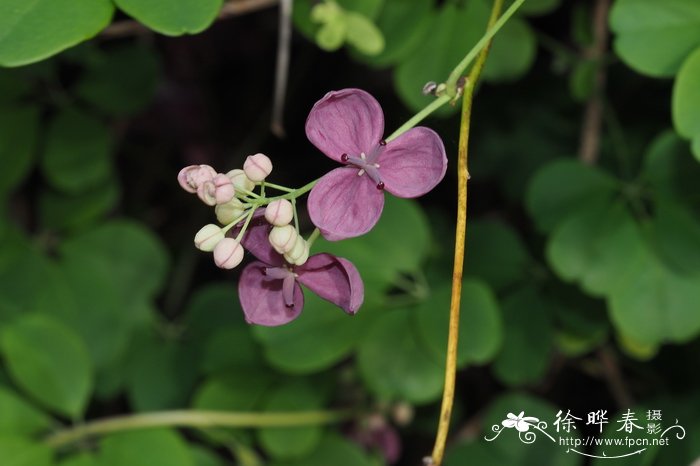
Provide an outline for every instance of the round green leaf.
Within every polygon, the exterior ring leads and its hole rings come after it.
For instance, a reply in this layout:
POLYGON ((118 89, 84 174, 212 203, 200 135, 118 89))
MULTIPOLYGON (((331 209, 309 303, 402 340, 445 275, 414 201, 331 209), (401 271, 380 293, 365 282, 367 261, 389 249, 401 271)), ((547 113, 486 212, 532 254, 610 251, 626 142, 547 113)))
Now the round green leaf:
POLYGON ((10 374, 15 382, 44 405, 58 413, 73 417, 81 415, 88 401, 92 384, 92 369, 89 355, 83 342, 72 330, 59 322, 45 315, 26 315, 12 324, 4 328, 0 338, 0 345, 10 374))
POLYGON ((79 43, 95 35, 111 21, 114 5, 108 0, 4 0, 0 22, 0 66, 19 66, 41 60, 79 43))
POLYGON ((88 190, 107 180, 111 173, 112 168, 110 154, 111 138, 107 129, 100 121, 75 109, 67 109, 58 114, 50 124, 48 131, 45 149, 41 163, 42 170, 48 181, 56 188, 73 193, 88 190))
POLYGON ((57 466, 97 466, 97 460, 95 456, 91 454, 86 452, 82 452, 64 459, 57 466))
POLYGON ((585 166, 576 160, 566 159, 560 159, 547 164, 538 171, 531 180, 526 195, 526 205, 538 228, 544 232, 549 232, 573 212, 577 212, 585 206, 602 202, 607 204, 615 186, 615 180, 599 170, 585 166))
MULTIPOLYGON (((322 426, 310 426, 306 427, 262 428, 257 431, 259 441, 264 450, 273 458, 282 459, 292 459, 304 457, 313 451, 318 445, 321 439, 323 431, 322 426)), ((308 382, 298 381, 277 387, 270 393, 264 404, 264 411, 277 412, 289 412, 294 411, 317 410, 323 407, 322 398, 308 382)))
POLYGON ((670 76, 677 72, 685 58, 700 44, 700 3, 695 0, 617 0, 613 5, 610 16, 610 27, 616 35, 613 46, 616 52, 625 63, 640 73, 656 76, 670 76))
POLYGON ((643 178, 650 183, 654 191, 655 196, 666 198, 680 204, 691 205, 697 197, 697 181, 700 177, 700 165, 693 157, 686 142, 679 138, 675 132, 668 130, 656 137, 650 145, 645 155, 643 170, 643 178))
POLYGON ((157 82, 159 64, 155 51, 137 43, 110 49, 106 53, 99 55, 97 59, 89 62, 86 72, 76 87, 77 94, 90 103, 109 114, 116 115, 127 115, 138 112, 148 105, 154 94, 157 82))
POLYGON ((506 298, 503 303, 503 311, 504 329, 503 346, 496 358, 493 365, 494 374, 504 383, 508 385, 519 385, 537 382, 544 376, 549 365, 549 361, 552 350, 553 329, 549 312, 549 306, 536 292, 533 288, 524 288, 513 293, 506 298))
POLYGON ((691 275, 700 275, 700 224, 697 218, 681 206, 675 203, 658 201, 655 207, 655 216, 652 221, 654 250, 669 268, 680 274, 691 275))
POLYGON ((473 276, 484 280, 496 289, 500 290, 528 277, 527 268, 531 263, 531 259, 521 240, 513 229, 502 222, 477 220, 471 222, 467 230, 467 244, 465 272, 466 276, 473 276))
POLYGON ((39 114, 36 108, 29 106, 18 107, 8 106, 0 108, 0 158, 3 162, 3 168, 0 172, 0 198, 19 185, 28 174, 33 164, 35 147, 38 136, 39 114))
POLYGON ((645 247, 641 232, 635 221, 622 203, 617 202, 610 205, 597 205, 587 206, 575 211, 556 228, 550 238, 546 248, 547 259, 556 273, 566 281, 579 281, 584 289, 592 295, 607 295, 617 287, 619 281, 629 268, 628 258, 634 256, 638 249, 645 247))
POLYGON ((262 349, 253 338, 251 328, 241 320, 241 324, 236 326, 230 325, 219 328, 205 341, 200 366, 202 372, 206 374, 228 371, 235 371, 241 368, 253 368, 263 366, 262 355, 262 349))
POLYGON ((374 466, 377 464, 368 458, 356 444, 332 434, 327 434, 321 441, 317 448, 308 456, 302 459, 286 462, 275 462, 273 466, 326 466, 330 465, 337 466, 374 466))
POLYGON ((120 196, 120 188, 115 179, 110 179, 89 190, 74 194, 60 192, 50 189, 45 189, 40 192, 39 199, 39 213, 41 224, 45 229, 63 231, 74 231, 83 229, 94 223, 117 206, 120 196))
POLYGON ((27 402, 8 388, 0 386, 0 414, 0 435, 11 434, 18 434, 22 435, 35 434, 48 428, 51 424, 51 419, 44 413, 27 402))
POLYGON ((27 438, 16 436, 0 436, 0 456, 3 466, 51 466, 53 453, 50 448, 42 444, 33 442, 27 438))
MULTIPOLYGON (((683 64, 676 79, 673 90, 672 105, 672 114, 675 127, 679 134, 693 141, 692 148, 695 156, 700 162, 700 84, 700 47, 698 47, 683 64)), ((699 12, 698 26, 700 30, 700 14, 699 12)))
POLYGON ((168 0, 114 0, 117 7, 143 24, 157 32, 170 36, 177 36, 185 34, 196 34, 207 28, 215 19, 222 5, 222 0, 182 0, 175 2, 168 0))
POLYGON ((343 44, 345 40, 347 32, 347 24, 344 16, 324 23, 318 30, 315 37, 317 45, 322 49, 328 51, 334 51, 339 49, 343 44))
POLYGON ((352 12, 348 12, 344 15, 347 28, 345 40, 363 54, 370 55, 377 55, 385 48, 385 41, 381 32, 376 25, 364 16, 360 14, 352 12))
POLYGON ((520 13, 533 16, 537 16, 546 14, 550 13, 559 7, 561 0, 528 0, 523 3, 519 10, 520 13))
POLYGON ((341 309, 306 290, 304 308, 300 317, 286 325, 278 327, 254 327, 254 333, 264 350, 265 357, 271 365, 290 373, 312 373, 328 368, 348 355, 355 347, 361 335, 365 332, 368 316, 362 309, 354 316, 347 315, 341 309))
POLYGON ((385 311, 378 317, 361 342, 358 351, 358 367, 367 387, 381 398, 413 402, 417 404, 431 402, 439 397, 443 382, 442 368, 422 342, 417 334, 411 313, 403 309, 393 311, 385 311))
POLYGON ((360 14, 371 20, 375 19, 381 10, 386 0, 336 0, 338 4, 345 10, 355 12, 360 14))
MULTIPOLYGON (((481 282, 467 279, 463 283, 460 310, 460 332, 457 363, 461 367, 469 363, 483 364, 492 359, 502 344, 502 324, 499 307, 493 292, 481 282)), ((445 286, 433 291, 427 299, 419 305, 414 315, 417 333, 421 336, 423 342, 432 352, 436 360, 442 364, 447 345, 447 337, 449 322, 449 310, 451 291, 451 287, 445 286)))
POLYGON ((102 440, 99 461, 100 466, 152 466, 157 465, 180 466, 194 466, 194 461, 189 451, 187 443, 174 431, 165 429, 148 429, 134 431, 122 432, 110 435, 102 440))

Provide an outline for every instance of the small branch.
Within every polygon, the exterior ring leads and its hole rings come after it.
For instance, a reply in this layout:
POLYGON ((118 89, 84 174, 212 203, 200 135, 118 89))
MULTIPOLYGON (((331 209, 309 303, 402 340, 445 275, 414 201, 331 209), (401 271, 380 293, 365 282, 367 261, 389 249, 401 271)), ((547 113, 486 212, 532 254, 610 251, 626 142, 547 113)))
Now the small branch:
MULTIPOLYGON (((441 466, 450 425, 455 389, 461 294, 466 240, 467 216, 467 187, 470 176, 468 170, 468 147, 472 105, 475 88, 485 64, 490 48, 491 41, 489 40, 479 54, 465 82, 462 104, 458 153, 458 203, 451 299, 447 353, 446 357, 445 378, 438 429, 431 457, 425 459, 424 463, 428 466, 441 466)), ((488 24, 487 30, 494 28, 503 6, 503 0, 494 0, 488 24)))
POLYGON ((606 69, 603 59, 607 50, 608 34, 608 14, 611 0, 597 0, 593 12, 593 26, 594 40, 592 45, 585 53, 586 57, 596 63, 596 72, 592 94, 587 103, 581 131, 581 140, 579 152, 579 159, 588 165, 594 165, 597 161, 600 149, 600 137, 603 113, 603 95, 606 78, 606 69))
POLYGON ((167 411, 119 416, 93 421, 54 433, 47 437, 45 443, 51 448, 59 448, 88 437, 122 431, 161 427, 186 427, 207 428, 218 427, 241 428, 279 427, 302 426, 335 423, 351 418, 353 414, 349 411, 321 411, 264 413, 181 410, 182 411, 167 411))
MULTIPOLYGON (((279 0, 229 0, 223 4, 216 20, 221 20, 227 18, 245 14, 269 7, 279 4, 279 0)), ((108 39, 149 34, 154 32, 137 21, 131 20, 122 20, 111 24, 99 33, 99 37, 108 39)))
POLYGON ((598 350, 597 355, 610 391, 618 406, 622 408, 630 407, 634 404, 634 400, 629 391, 621 372, 616 356, 609 347, 603 347, 598 350))
POLYGON ((291 33, 292 31, 291 20, 293 5, 293 0, 280 0, 278 46, 277 53, 273 107, 272 114, 271 129, 272 133, 281 138, 285 137, 284 125, 283 121, 286 91, 287 87, 289 67, 291 43, 291 33))

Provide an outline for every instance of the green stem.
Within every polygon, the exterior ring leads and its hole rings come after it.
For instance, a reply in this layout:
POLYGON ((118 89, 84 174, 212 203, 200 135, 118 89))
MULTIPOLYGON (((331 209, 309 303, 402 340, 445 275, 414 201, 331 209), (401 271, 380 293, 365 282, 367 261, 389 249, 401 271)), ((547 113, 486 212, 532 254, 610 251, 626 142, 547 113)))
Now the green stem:
POLYGON ((312 189, 319 180, 319 179, 310 182, 300 188, 294 190, 286 194, 265 199, 260 204, 268 204, 274 200, 283 199, 292 200, 290 199, 295 199, 301 196, 312 189))
POLYGON ((390 142, 413 127, 436 110, 451 100, 450 96, 444 95, 434 100, 402 125, 388 137, 386 138, 386 142, 390 142))
POLYGON ((308 238, 307 242, 309 249, 310 249, 313 244, 320 234, 320 230, 317 228, 315 228, 308 238))
POLYGON ((234 240, 239 243, 245 233, 249 224, 253 217, 255 212, 255 209, 250 209, 250 210, 247 216, 244 224, 239 233, 234 240))
POLYGON ((286 187, 281 185, 265 182, 266 186, 277 190, 282 191, 289 193, 296 191, 294 190, 296 189, 286 187))
POLYGON ((487 31, 477 43, 467 54, 453 70, 450 74, 446 83, 447 87, 447 91, 453 98, 456 94, 456 86, 459 79, 464 73, 467 67, 488 45, 495 35, 517 10, 523 4, 525 0, 516 0, 504 13, 487 31))
POLYGON ((49 447, 58 448, 65 446, 88 437, 122 431, 159 427, 187 427, 206 428, 219 427, 242 428, 279 427, 316 425, 334 423, 349 419, 353 414, 349 411, 317 411, 295 412, 272 412, 262 413, 182 410, 180 411, 168 411, 118 416, 95 421, 73 427, 50 435, 45 442, 49 447))

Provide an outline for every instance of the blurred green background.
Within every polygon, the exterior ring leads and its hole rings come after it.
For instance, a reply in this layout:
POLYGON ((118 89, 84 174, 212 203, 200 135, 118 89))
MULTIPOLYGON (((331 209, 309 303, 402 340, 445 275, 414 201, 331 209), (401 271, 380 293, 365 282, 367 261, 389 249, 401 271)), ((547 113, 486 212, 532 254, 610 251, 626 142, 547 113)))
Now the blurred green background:
MULTIPOLYGON (((304 121, 312 105, 329 90, 358 86, 372 93, 384 107, 387 135, 433 99, 420 93, 426 81, 441 82, 483 33, 491 2, 484 0, 296 0, 282 139, 270 133, 279 13, 275 0, 113 0, 2 0, 0 7, 0 305, 0 463, 4 466, 327 466, 417 465, 431 451, 441 397, 453 252, 458 116, 447 106, 425 122, 443 137, 451 164, 443 184, 419 201, 388 198, 382 220, 368 236, 337 243, 318 241, 313 247, 351 259, 365 280, 366 305, 352 318, 308 292, 302 317, 280 329, 245 325, 236 294, 237 271, 222 271, 191 245, 196 230, 214 220, 213 211, 179 189, 175 176, 184 165, 206 163, 223 172, 241 167, 246 155, 262 151, 274 160, 273 183, 299 187, 336 166, 305 139, 304 121), (114 416, 187 409, 241 412, 341 410, 350 414, 332 425, 277 428, 139 429, 65 439, 72 428, 114 416)), ((446 465, 689 465, 700 456, 700 164, 700 3, 695 0, 528 0, 497 36, 475 101, 470 152, 470 199, 456 403, 446 465), (679 423, 687 435, 659 447, 581 447, 588 456, 623 455, 644 448, 640 455, 604 460, 576 454, 540 435, 529 445, 511 428, 486 442, 508 413, 538 417, 553 435, 558 411, 582 418, 568 437, 649 438, 647 413, 660 410, 662 429, 679 423), (610 422, 601 434, 597 425, 586 425, 587 413, 605 409, 610 422), (628 435, 618 422, 630 409, 641 428, 628 435)), ((313 228, 302 213, 302 230, 313 228)))

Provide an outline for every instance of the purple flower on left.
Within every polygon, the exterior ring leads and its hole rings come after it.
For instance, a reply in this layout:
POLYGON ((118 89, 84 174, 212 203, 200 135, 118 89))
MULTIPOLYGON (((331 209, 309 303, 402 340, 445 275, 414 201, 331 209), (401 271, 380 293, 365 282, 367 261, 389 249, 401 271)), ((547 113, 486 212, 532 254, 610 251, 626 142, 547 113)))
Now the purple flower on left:
POLYGON ((272 227, 263 217, 263 209, 259 209, 243 237, 242 244, 258 259, 245 267, 241 274, 238 287, 240 302, 247 322, 265 326, 278 326, 288 323, 300 315, 304 304, 304 298, 301 284, 322 298, 335 304, 349 314, 354 315, 364 301, 364 286, 359 273, 354 265, 346 259, 323 253, 311 256, 303 265, 294 266, 286 262, 282 255, 276 252, 270 244, 268 236, 272 227))
POLYGON ((383 209, 385 190, 398 197, 411 198, 425 194, 438 184, 445 175, 447 164, 444 145, 437 133, 426 127, 412 128, 388 143, 382 139, 384 130, 384 115, 379 103, 368 93, 358 88, 330 92, 314 105, 306 121, 306 133, 309 140, 328 157, 345 165, 330 172, 321 178, 309 194, 308 207, 310 218, 326 239, 334 241, 361 235, 368 232, 377 222, 383 209))

